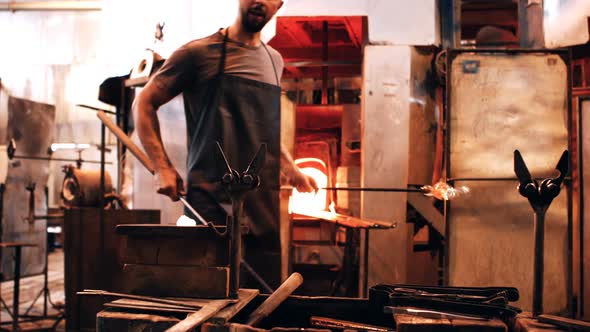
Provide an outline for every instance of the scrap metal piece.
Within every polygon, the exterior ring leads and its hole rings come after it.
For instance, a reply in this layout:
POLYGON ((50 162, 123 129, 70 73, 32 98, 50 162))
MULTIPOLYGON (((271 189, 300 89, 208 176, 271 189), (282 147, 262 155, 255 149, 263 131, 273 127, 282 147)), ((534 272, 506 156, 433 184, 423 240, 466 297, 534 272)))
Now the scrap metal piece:
POLYGON ((476 320, 485 321, 489 320, 488 318, 479 316, 462 314, 458 314, 450 312, 417 308, 409 307, 392 307, 388 306, 383 308, 386 313, 398 314, 402 314, 413 315, 425 318, 436 319, 461 319, 476 320))
POLYGON ((366 324, 343 320, 325 317, 315 316, 310 317, 310 324, 315 327, 326 328, 334 330, 354 330, 363 331, 386 332, 395 331, 395 329, 386 327, 366 324))

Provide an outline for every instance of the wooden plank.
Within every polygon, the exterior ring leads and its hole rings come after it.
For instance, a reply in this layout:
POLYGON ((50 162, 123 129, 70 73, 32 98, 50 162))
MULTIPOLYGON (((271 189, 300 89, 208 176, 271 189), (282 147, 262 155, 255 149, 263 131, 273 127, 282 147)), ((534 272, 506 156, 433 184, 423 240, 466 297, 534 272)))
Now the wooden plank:
POLYGON ((212 317, 222 309, 229 304, 229 300, 214 300, 197 312, 189 314, 187 318, 175 325, 167 331, 170 332, 187 332, 200 325, 207 320, 212 317))
POLYGON ((229 268, 223 267, 176 266, 128 264, 125 264, 123 282, 126 293, 153 296, 176 297, 210 298, 227 298, 229 295, 229 268))
POLYGON ((259 290, 253 289, 240 289, 238 294, 239 298, 238 302, 225 308, 208 321, 215 324, 226 324, 230 320, 248 304, 259 294, 259 290))

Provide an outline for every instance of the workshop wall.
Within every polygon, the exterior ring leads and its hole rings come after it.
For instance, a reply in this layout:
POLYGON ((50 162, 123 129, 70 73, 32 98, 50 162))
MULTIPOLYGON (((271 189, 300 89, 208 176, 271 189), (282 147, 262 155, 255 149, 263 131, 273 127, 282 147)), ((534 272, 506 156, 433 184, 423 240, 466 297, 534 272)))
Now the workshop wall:
MULTIPOLYGON (((0 77, 2 81, 2 90, 0 96, 0 142, 5 143, 7 138, 8 96, 27 99, 55 106, 55 129, 53 135, 53 142, 73 142, 99 144, 100 127, 94 113, 75 107, 76 102, 96 105, 97 88, 105 72, 105 66, 97 65, 95 47, 100 25, 100 14, 91 12, 69 12, 65 13, 51 12, 0 12, 1 43, 9 47, 3 47, 0 56, 0 77)), ((24 209, 5 210, 4 221, 14 232, 5 232, 2 241, 25 240, 34 242, 39 247, 23 250, 23 273, 27 275, 36 274, 42 271, 45 246, 45 221, 37 221, 33 227, 28 226, 21 215, 28 212, 24 209)), ((47 183, 36 183, 36 214, 45 214, 45 196, 43 188, 47 185, 54 188, 50 192, 50 204, 56 204, 59 200, 58 194, 64 177, 60 170, 64 162, 51 162, 48 169, 43 167, 37 169, 49 176, 47 183)), ((29 194, 20 186, 10 194, 11 201, 26 202, 29 194)), ((98 149, 92 148, 82 153, 82 158, 86 160, 98 160, 99 154, 98 149)), ((53 156, 57 158, 78 158, 77 154, 72 152, 57 152, 53 156)), ((3 254, 4 270, 11 271, 10 251, 3 254)), ((97 166, 84 163, 83 168, 97 168, 97 166)), ((28 160, 21 160, 22 167, 27 167, 28 160)), ((17 146, 17 154, 24 151, 17 146)), ((24 135, 34 135, 37 133, 29 132, 24 135)), ((114 175, 113 168, 108 169, 114 175)))
MULTIPOLYGON (((5 48, 0 56, 0 75, 3 87, 3 94, 0 98, 0 110, 2 127, 6 126, 6 100, 8 95, 55 105, 56 109, 55 120, 56 129, 54 138, 55 142, 100 143, 100 125, 94 112, 77 107, 76 104, 87 104, 105 108, 109 107, 97 101, 98 86, 104 79, 109 69, 109 65, 98 61, 97 53, 101 21, 101 15, 97 12, 1 12, 0 17, 0 30, 13 32, 2 34, 2 42, 11 47, 5 48)), ((49 184, 55 189, 50 192, 50 204, 57 204, 59 200, 59 190, 63 177, 60 169, 64 162, 51 162, 49 184)), ((99 160, 100 154, 98 149, 92 148, 81 153, 84 160, 99 160)), ((78 158, 77 152, 60 151, 53 154, 54 158, 78 158)), ((98 165, 84 163, 83 167, 89 169, 98 169, 98 165)), ((115 167, 106 167, 116 181, 115 167)), ((111 162, 112 156, 107 155, 111 162)))

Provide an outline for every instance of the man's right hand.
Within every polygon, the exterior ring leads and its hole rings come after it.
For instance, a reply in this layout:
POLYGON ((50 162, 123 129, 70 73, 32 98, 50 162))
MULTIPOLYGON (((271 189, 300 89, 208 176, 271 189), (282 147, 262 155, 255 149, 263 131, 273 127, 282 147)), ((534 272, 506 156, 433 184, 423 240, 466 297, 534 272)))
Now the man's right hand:
POLYGON ((177 169, 171 168, 162 168, 155 172, 155 177, 157 192, 164 195, 168 196, 173 201, 179 201, 179 195, 185 195, 185 192, 182 178, 176 170, 177 169))

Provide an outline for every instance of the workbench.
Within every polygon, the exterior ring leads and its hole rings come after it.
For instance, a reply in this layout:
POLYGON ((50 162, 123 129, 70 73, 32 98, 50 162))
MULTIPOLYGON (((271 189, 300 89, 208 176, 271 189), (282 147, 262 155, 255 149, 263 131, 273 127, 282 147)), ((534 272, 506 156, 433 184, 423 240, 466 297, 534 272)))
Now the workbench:
MULTIPOLYGON (((299 330, 303 327, 306 331, 323 330, 327 329, 310 324, 312 317, 325 317, 354 322, 361 326, 366 325, 368 329, 356 328, 342 328, 348 330, 365 330, 378 332, 395 331, 413 332, 418 331, 470 331, 503 332, 512 331, 512 328, 499 319, 483 320, 451 319, 438 319, 426 318, 410 315, 395 315, 395 322, 393 315, 376 312, 370 308, 369 300, 344 298, 290 296, 269 316, 256 327, 243 325, 247 316, 267 298, 267 294, 258 294, 243 308, 221 318, 218 314, 201 326, 201 331, 214 332, 279 330, 299 330)), ((107 307, 97 315, 97 332, 126 331, 164 331, 184 319, 187 313, 178 313, 154 310, 145 310, 126 308, 107 307)), ((519 316, 521 332, 534 331, 523 327, 524 317, 519 316)), ((553 326, 547 331, 557 331, 557 327, 553 326)))

